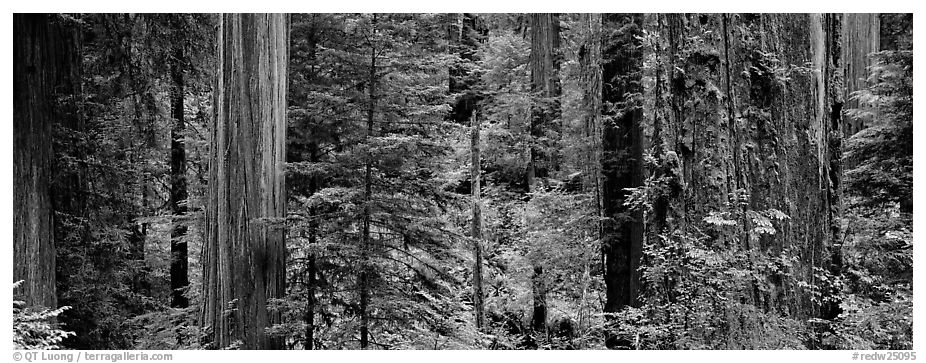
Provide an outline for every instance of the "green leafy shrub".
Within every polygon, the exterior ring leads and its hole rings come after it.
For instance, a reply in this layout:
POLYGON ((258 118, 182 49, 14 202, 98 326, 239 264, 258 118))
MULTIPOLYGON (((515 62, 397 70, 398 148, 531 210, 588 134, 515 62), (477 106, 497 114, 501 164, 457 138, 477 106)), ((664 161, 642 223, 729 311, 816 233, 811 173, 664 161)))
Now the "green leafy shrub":
MULTIPOLYGON (((729 195, 725 206, 706 215, 700 224, 672 229, 663 234, 651 236, 644 245, 642 271, 644 288, 641 307, 625 309, 615 315, 611 328, 638 349, 804 349, 811 338, 811 326, 789 314, 788 308, 780 304, 788 290, 813 286, 803 279, 796 250, 785 248, 779 253, 761 248, 760 239, 777 233, 776 226, 791 217, 776 209, 752 210, 748 206, 749 195, 743 190, 737 190, 729 195)), ((626 203, 633 208, 642 208, 650 215, 654 199, 667 195, 671 182, 671 174, 660 179, 649 178, 643 187, 635 188, 626 203)))
MULTIPOLYGON (((53 310, 47 309, 38 310, 25 307, 25 302, 13 299, 13 339, 14 349, 36 350, 41 349, 58 349, 61 341, 75 333, 58 329, 54 321, 56 317, 69 308, 69 306, 64 306, 53 310)), ((13 283, 14 290, 20 286, 23 280, 13 283)))
POLYGON ((863 349, 896 350, 912 349, 913 301, 913 255, 912 220, 910 215, 901 213, 896 205, 889 207, 866 207, 855 201, 850 201, 855 207, 846 210, 846 224, 848 228, 843 246, 844 254, 844 264, 840 275, 830 279, 839 292, 838 297, 842 312, 835 321, 829 323, 830 331, 824 335, 823 345, 836 349, 863 349))
POLYGON ((180 349, 201 349, 202 334, 197 319, 200 312, 199 306, 193 306, 183 309, 171 308, 147 313, 134 318, 130 321, 135 328, 133 340, 134 342, 133 349, 175 350, 180 349))

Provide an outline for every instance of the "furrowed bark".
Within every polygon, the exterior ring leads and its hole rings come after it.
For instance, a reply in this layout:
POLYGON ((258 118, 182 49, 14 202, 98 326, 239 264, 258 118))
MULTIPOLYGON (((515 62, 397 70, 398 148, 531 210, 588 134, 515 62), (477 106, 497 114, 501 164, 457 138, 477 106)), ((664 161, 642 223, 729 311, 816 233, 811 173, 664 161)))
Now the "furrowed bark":
MULTIPOLYGON (((635 99, 643 91, 641 85, 642 52, 640 38, 642 34, 642 14, 608 14, 603 16, 602 57, 604 61, 602 67, 603 88, 602 93, 603 121, 601 167, 603 179, 602 192, 604 215, 601 237, 606 293, 604 313, 616 313, 628 306, 637 306, 640 283, 639 265, 642 253, 643 230, 642 212, 629 209, 623 204, 629 194, 626 189, 642 185, 643 180, 642 157, 642 108, 635 99)), ((629 347, 631 342, 616 336, 610 328, 607 333, 606 344, 611 349, 629 347)))
MULTIPOLYGON (((852 92, 867 88, 870 84, 868 80, 868 69, 872 64, 869 54, 880 50, 880 26, 879 13, 848 13, 843 15, 842 55, 845 65, 845 103, 844 108, 849 109, 858 108, 859 102, 850 98, 852 92)), ((870 120, 847 116, 843 130, 844 136, 848 137, 862 130, 870 120)))
MULTIPOLYGON (((664 83, 671 102, 661 105, 657 112, 666 115, 661 134, 667 152, 678 156, 680 193, 669 199, 668 228, 690 231, 690 227, 707 228, 702 220, 712 211, 728 210, 737 203, 734 193, 743 197, 740 213, 778 209, 791 218, 774 222, 775 234, 760 234, 751 231, 753 223, 744 216, 731 229, 713 231, 711 235, 730 249, 768 253, 774 256, 789 252, 800 258, 792 279, 770 274, 765 281, 754 281, 750 291, 743 291, 745 301, 770 312, 775 312, 797 319, 838 316, 836 305, 823 306, 795 281, 819 285, 813 270, 823 268, 836 273, 841 262, 838 241, 841 233, 838 220, 841 215, 841 166, 842 110, 845 99, 842 20, 842 14, 667 14, 660 29, 669 41, 666 51, 655 56, 674 59, 666 67, 664 83)), ((733 319, 727 325, 730 335, 743 328, 733 319)))
POLYGON ((526 183, 530 191, 535 191, 536 178, 548 178, 551 171, 558 170, 558 161, 553 147, 557 140, 545 140, 545 134, 547 130, 558 131, 558 127, 554 121, 560 117, 560 108, 559 97, 561 93, 559 78, 560 61, 557 54, 561 43, 560 36, 559 16, 557 14, 544 13, 540 14, 530 14, 531 34, 531 52, 530 56, 531 78, 531 91, 538 99, 532 108, 530 125, 531 147, 526 183))
POLYGON ((586 163, 586 181, 595 196, 596 210, 598 216, 602 216, 601 193, 601 172, 600 168, 601 152, 601 127, 602 116, 601 112, 602 82, 601 66, 602 58, 601 50, 602 22, 601 14, 583 14, 583 25, 588 33, 586 39, 579 52, 579 58, 582 68, 583 101, 585 110, 585 137, 590 145, 586 163))
POLYGON ((275 349, 283 347, 281 340, 267 335, 265 329, 280 321, 280 314, 267 310, 267 299, 282 297, 285 291, 285 253, 283 220, 285 213, 284 167, 286 127, 286 80, 288 56, 288 16, 281 14, 223 14, 218 31, 218 64, 215 96, 206 211, 206 236, 204 250, 204 308, 203 325, 215 348, 225 348, 238 341, 243 349, 275 349))
POLYGON ((16 296, 29 307, 55 308, 57 304, 55 285, 55 252, 52 198, 50 186, 52 158, 52 129, 56 115, 57 98, 66 95, 58 93, 58 87, 68 70, 62 63, 66 54, 67 41, 65 30, 53 22, 52 15, 42 14, 14 14, 14 92, 13 127, 14 131, 13 160, 14 202, 13 281, 24 280, 16 296))
MULTIPOLYGON (((531 91, 537 99, 531 110, 530 132, 531 142, 526 179, 526 186, 530 192, 537 191, 537 179, 545 179, 550 176, 550 172, 558 170, 558 161, 554 152, 556 140, 546 140, 546 130, 557 131, 556 121, 560 116, 559 98, 561 91, 558 77, 560 61, 557 55, 560 45, 560 33, 559 18, 557 14, 546 13, 538 14, 530 14, 531 48, 530 60, 531 74, 531 91)), ((541 266, 533 266, 532 289, 533 303, 532 326, 535 332, 542 332, 546 335, 546 321, 547 315, 545 277, 541 266)))

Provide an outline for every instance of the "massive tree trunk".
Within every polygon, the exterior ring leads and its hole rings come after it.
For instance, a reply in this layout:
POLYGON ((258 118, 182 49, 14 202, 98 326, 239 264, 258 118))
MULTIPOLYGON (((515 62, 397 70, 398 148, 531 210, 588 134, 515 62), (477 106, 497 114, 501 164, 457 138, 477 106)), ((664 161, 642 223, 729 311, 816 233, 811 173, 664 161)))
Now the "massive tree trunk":
MULTIPOLYGON (((558 54, 561 41, 560 36, 559 15, 550 13, 530 13, 531 41, 530 65, 531 73, 531 92, 536 99, 531 111, 530 130, 530 150, 525 183, 529 191, 536 191, 537 178, 545 179, 550 176, 550 170, 558 170, 558 161, 554 152, 556 140, 550 140, 545 136, 548 130, 555 134, 560 130, 557 124, 560 114, 559 96, 561 92, 559 78, 560 58, 558 54)), ((533 303, 532 326, 535 332, 546 332, 547 305, 546 307, 546 283, 542 266, 533 266, 532 289, 533 303)))
POLYGON ((68 60, 68 48, 76 46, 68 35, 68 30, 48 14, 14 14, 14 110, 14 157, 14 199, 13 281, 25 280, 17 294, 28 306, 56 308, 55 252, 52 199, 50 187, 52 158, 52 127, 57 117, 58 99, 74 89, 68 85, 74 82, 68 60))
POLYGON ((171 65, 171 76, 173 84, 171 91, 171 115, 174 121, 171 131, 171 148, 170 171, 171 180, 170 201, 171 211, 174 217, 173 228, 171 232, 171 247, 170 274, 172 294, 171 307, 184 308, 189 305, 189 300, 184 294, 185 290, 189 284, 188 267, 188 246, 184 240, 187 230, 186 222, 182 220, 187 212, 186 199, 187 199, 186 158, 183 136, 185 126, 184 115, 184 83, 183 70, 181 65, 184 55, 182 46, 175 45, 175 58, 171 65))
MULTIPOLYGON (((605 120, 603 124, 601 169, 602 177, 602 202, 604 217, 600 231, 604 264, 604 279, 606 287, 606 299, 604 309, 605 313, 615 313, 628 306, 637 306, 640 283, 639 266, 642 250, 643 233, 642 212, 629 209, 623 203, 629 195, 625 188, 639 187, 643 181, 642 156, 642 107, 636 100, 642 91, 641 81, 642 53, 640 38, 642 34, 642 14, 607 14, 603 16, 602 71, 602 105, 605 120)), ((610 348, 629 347, 629 342, 621 339, 609 331, 605 344, 610 348)))
POLYGON ((281 347, 281 341, 266 334, 265 329, 280 321, 280 314, 267 311, 267 299, 283 297, 285 289, 285 255, 283 218, 285 214, 284 164, 286 127, 285 101, 288 54, 288 18, 281 14, 224 14, 218 28, 217 83, 215 90, 215 115, 213 124, 206 212, 206 237, 204 249, 204 329, 210 333, 214 348, 228 347, 237 341, 246 349, 272 349, 281 347))
MULTIPOLYGON (((669 45, 654 55, 667 61, 655 88, 658 98, 668 91, 668 102, 656 105, 653 129, 654 150, 665 150, 657 158, 665 168, 662 173, 673 173, 679 193, 671 193, 662 223, 674 230, 709 229, 702 220, 711 212, 739 208, 741 212, 777 209, 791 217, 775 224, 775 235, 751 233, 752 222, 743 216, 734 230, 711 235, 728 248, 773 254, 794 253, 801 260, 795 268, 796 279, 815 284, 814 268, 829 269, 840 264, 838 245, 840 204, 841 113, 844 96, 841 38, 842 15, 794 14, 673 14, 658 17, 657 31, 664 32, 669 45)), ((745 293, 751 303, 767 311, 775 311, 799 319, 834 316, 834 306, 823 306, 811 299, 812 295, 793 280, 773 275, 745 293)), ((660 228, 660 223, 653 223, 646 228, 660 228)))
POLYGON ((590 144, 585 159, 585 172, 587 189, 592 190, 595 197, 597 215, 602 216, 601 195, 601 176, 600 172, 602 119, 601 109, 602 99, 602 72, 601 67, 602 59, 601 48, 602 14, 583 14, 582 23, 586 37, 580 47, 578 55, 581 68, 582 102, 584 110, 584 141, 590 144))
POLYGON ((555 120, 560 118, 560 105, 559 98, 561 91, 559 79, 560 58, 558 54, 561 41, 560 36, 559 15, 550 13, 530 14, 531 38, 530 68, 531 72, 531 92, 537 98, 531 112, 530 130, 531 142, 529 163, 526 177, 527 186, 532 192, 535 188, 536 178, 549 178, 550 170, 558 170, 558 161, 554 152, 556 140, 550 140, 546 138, 546 132, 551 130, 555 134, 560 130, 555 120))
MULTIPOLYGON (((822 100, 818 97, 821 109, 815 115, 816 127, 820 129, 821 137, 817 144, 817 148, 825 148, 818 163, 821 175, 815 177, 824 179, 819 182, 820 189, 824 191, 820 197, 823 217, 817 223, 825 232, 816 246, 812 246, 811 253, 815 256, 817 250, 822 251, 819 262, 833 275, 837 276, 842 273, 843 265, 842 247, 843 231, 840 221, 843 211, 843 189, 842 182, 843 166, 842 143, 846 121, 843 115, 844 103, 846 102, 845 77, 847 62, 843 50, 844 14, 816 14, 811 17, 812 31, 816 40, 813 53, 816 60, 815 67, 819 72, 815 93, 823 95, 822 100)), ((842 311, 838 297, 842 292, 835 286, 823 291, 824 302, 820 303, 819 310, 815 307, 809 313, 827 320, 836 320, 842 311)), ((815 260, 811 258, 811 268, 818 266, 815 260)), ((818 227, 811 224, 808 228, 818 227)))
MULTIPOLYGON (((729 46, 725 61, 730 68, 731 99, 733 109, 734 147, 742 152, 734 162, 738 166, 735 187, 749 193, 748 209, 756 211, 775 208, 791 217, 775 225, 778 232, 772 236, 766 235, 745 247, 778 254, 788 249, 797 250, 802 264, 795 272, 810 284, 815 281, 813 267, 826 268, 831 261, 828 251, 832 249, 838 229, 841 133, 841 117, 844 91, 842 86, 841 15, 795 14, 735 15, 724 19, 729 46), (813 72, 806 72, 791 68, 791 65, 812 64, 813 72), (781 80, 782 71, 790 80, 781 80)), ((787 313, 799 319, 819 315, 818 304, 813 302, 811 292, 777 278, 771 278, 767 293, 757 294, 757 305, 787 313)))
MULTIPOLYGON (((843 57, 845 65, 845 91, 846 103, 844 108, 853 109, 859 107, 859 101, 848 98, 854 92, 866 88, 871 85, 867 80, 869 74, 868 69, 872 64, 869 54, 880 50, 880 25, 879 14, 861 13, 848 13, 843 15, 843 34, 842 41, 843 57)), ((857 117, 847 116, 844 123, 844 135, 848 137, 862 130, 869 121, 857 117)))
MULTIPOLYGON (((601 45, 602 39, 602 14, 583 14, 582 19, 582 24, 585 37, 578 53, 581 72, 582 98, 582 105, 585 110, 584 117, 584 141, 588 146, 587 153, 585 157, 585 179, 586 189, 593 198, 595 215, 598 219, 596 232, 599 240, 601 240, 604 223, 604 206, 602 196, 603 177, 601 173, 602 139, 602 71, 601 67, 602 61, 601 45)), ((582 298, 579 310, 577 325, 578 330, 586 329, 588 321, 586 309, 586 294, 590 278, 590 263, 585 265, 582 298)))

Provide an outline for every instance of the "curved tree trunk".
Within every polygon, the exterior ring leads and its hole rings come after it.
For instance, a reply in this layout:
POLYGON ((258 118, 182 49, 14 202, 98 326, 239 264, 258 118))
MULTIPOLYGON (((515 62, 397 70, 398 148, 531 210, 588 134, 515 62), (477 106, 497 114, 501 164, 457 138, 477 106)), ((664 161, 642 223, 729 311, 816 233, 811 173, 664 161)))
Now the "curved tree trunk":
POLYGON ((267 299, 283 297, 285 289, 285 254, 284 237, 285 197, 284 174, 286 123, 285 107, 288 48, 288 17, 282 14, 223 14, 218 31, 218 68, 215 92, 215 117, 212 126, 212 141, 206 211, 206 236, 204 250, 204 327, 211 335, 214 348, 224 348, 238 341, 244 349, 280 349, 282 341, 267 336, 265 329, 280 321, 279 313, 270 313, 267 308, 267 299))

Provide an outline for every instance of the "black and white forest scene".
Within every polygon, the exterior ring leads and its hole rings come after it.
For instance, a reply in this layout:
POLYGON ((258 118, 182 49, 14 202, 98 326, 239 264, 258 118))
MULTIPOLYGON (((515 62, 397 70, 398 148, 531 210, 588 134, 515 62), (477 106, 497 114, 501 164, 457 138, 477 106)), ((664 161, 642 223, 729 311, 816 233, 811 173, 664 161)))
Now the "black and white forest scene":
POLYGON ((603 350, 686 350, 842 350, 846 362, 853 351, 894 351, 893 360, 913 360, 913 13, 13 13, 12 19, 12 250, 12 353, 67 351, 294 350, 603 350))

